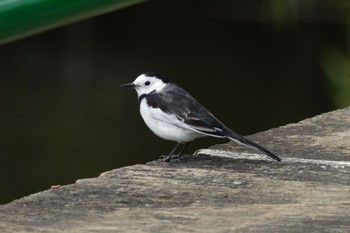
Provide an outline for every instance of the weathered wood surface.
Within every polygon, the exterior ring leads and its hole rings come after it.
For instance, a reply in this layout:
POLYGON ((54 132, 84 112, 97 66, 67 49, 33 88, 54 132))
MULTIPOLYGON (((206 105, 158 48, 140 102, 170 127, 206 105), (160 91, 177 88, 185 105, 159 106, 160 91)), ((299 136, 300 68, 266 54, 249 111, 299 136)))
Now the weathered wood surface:
POLYGON ((251 138, 269 148, 283 158, 283 163, 275 162, 230 143, 199 151, 210 155, 199 154, 176 163, 151 162, 145 165, 137 165, 109 171, 96 178, 79 180, 74 184, 34 194, 5 205, 0 206, 0 232, 57 232, 61 231, 72 232, 350 232, 350 108, 319 115, 307 120, 254 135, 251 138))

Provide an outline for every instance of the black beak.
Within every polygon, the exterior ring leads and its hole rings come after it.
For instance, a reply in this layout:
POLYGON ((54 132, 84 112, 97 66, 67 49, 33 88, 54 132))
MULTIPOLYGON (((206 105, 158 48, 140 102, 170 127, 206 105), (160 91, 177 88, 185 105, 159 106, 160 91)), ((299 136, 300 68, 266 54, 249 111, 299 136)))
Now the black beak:
POLYGON ((124 84, 119 87, 126 88, 134 88, 135 86, 135 84, 133 83, 126 83, 128 84, 124 84))

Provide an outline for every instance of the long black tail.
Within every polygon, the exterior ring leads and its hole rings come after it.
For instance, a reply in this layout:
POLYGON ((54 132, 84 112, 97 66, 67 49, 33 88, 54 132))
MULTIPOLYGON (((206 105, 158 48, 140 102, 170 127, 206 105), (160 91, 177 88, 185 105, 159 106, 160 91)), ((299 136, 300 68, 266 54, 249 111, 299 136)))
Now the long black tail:
POLYGON ((273 153, 268 150, 265 148, 252 141, 251 141, 236 133, 228 129, 225 130, 225 135, 231 140, 235 141, 241 144, 251 148, 260 152, 268 156, 277 161, 281 162, 281 159, 273 153))

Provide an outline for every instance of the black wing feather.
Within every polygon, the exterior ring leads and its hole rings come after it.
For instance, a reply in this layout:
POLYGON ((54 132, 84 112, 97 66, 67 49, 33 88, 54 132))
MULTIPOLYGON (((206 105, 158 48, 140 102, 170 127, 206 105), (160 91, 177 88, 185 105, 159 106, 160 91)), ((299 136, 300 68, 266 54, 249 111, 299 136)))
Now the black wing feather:
POLYGON ((208 136, 221 137, 227 137, 219 130, 226 127, 218 120, 203 106, 194 99, 190 94, 180 87, 173 83, 173 84, 166 87, 159 93, 155 92, 146 96, 147 102, 150 106, 154 108, 158 108, 167 113, 176 115, 177 118, 193 128, 194 131, 198 131, 208 135, 208 136))

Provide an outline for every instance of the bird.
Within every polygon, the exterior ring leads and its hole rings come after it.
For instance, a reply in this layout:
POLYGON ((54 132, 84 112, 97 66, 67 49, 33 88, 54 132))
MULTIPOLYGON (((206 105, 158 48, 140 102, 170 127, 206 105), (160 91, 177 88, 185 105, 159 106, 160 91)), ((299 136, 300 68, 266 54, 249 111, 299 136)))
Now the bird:
POLYGON ((227 127, 185 90, 166 77, 156 72, 147 72, 140 75, 131 83, 127 83, 119 86, 123 88, 132 88, 136 90, 137 94, 139 109, 141 115, 144 121, 151 131, 159 137, 163 139, 176 142, 177 144, 167 156, 161 156, 160 161, 168 162, 173 158, 178 160, 188 146, 193 140, 207 136, 219 138, 226 138, 253 149, 268 156, 277 161, 282 162, 279 157, 265 148, 233 131, 227 127), (178 149, 180 149, 179 153, 175 154, 178 149))

